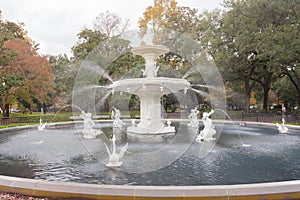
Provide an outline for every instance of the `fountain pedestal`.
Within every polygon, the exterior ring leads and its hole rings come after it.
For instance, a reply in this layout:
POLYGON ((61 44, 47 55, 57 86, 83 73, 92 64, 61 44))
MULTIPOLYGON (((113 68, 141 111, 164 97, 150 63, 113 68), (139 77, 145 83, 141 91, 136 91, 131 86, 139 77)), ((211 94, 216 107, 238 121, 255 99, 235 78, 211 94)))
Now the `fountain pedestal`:
POLYGON ((109 87, 114 91, 126 92, 137 95, 140 99, 140 121, 136 126, 135 124, 127 128, 127 133, 129 136, 142 137, 140 138, 149 137, 160 135, 167 136, 175 134, 175 127, 171 126, 170 122, 167 126, 165 121, 162 117, 161 97, 167 94, 179 92, 181 90, 183 92, 190 88, 190 84, 187 80, 183 79, 170 78, 166 77, 157 77, 157 73, 160 67, 156 65, 155 60, 157 57, 166 53, 170 50, 163 46, 157 46, 147 45, 139 48, 133 49, 132 52, 135 55, 139 55, 144 57, 146 62, 145 65, 145 69, 142 70, 144 78, 138 78, 124 79, 115 82, 109 87))

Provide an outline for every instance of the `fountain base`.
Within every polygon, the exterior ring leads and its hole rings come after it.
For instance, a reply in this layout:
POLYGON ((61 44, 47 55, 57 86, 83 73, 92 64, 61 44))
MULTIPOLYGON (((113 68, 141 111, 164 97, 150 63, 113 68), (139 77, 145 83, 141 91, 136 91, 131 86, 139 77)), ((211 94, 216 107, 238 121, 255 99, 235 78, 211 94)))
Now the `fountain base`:
POLYGON ((120 167, 121 166, 123 162, 122 161, 118 161, 112 162, 111 161, 107 164, 105 165, 108 167, 120 167))
POLYGON ((174 136, 176 131, 175 128, 176 127, 169 126, 158 129, 160 130, 149 129, 149 127, 147 128, 135 126, 132 126, 127 128, 127 138, 131 139, 132 140, 138 140, 154 142, 158 141, 162 141, 174 136))

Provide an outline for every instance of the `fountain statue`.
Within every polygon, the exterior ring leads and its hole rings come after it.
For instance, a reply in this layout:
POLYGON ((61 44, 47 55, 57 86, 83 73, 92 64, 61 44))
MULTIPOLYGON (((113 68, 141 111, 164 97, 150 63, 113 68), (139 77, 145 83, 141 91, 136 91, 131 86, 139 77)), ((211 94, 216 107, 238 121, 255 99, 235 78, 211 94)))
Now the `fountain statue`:
POLYGON ((198 118, 199 111, 196 106, 193 110, 192 108, 190 115, 188 117, 190 122, 189 122, 188 126, 193 127, 199 128, 198 127, 199 123, 198 118))
POLYGON ((82 133, 83 131, 83 138, 88 139, 92 139, 96 138, 96 136, 101 134, 102 133, 101 130, 92 129, 95 124, 92 119, 92 114, 90 113, 85 113, 83 110, 80 116, 84 121, 84 127, 82 133))
POLYGON ((111 113, 111 117, 114 121, 113 123, 113 127, 115 127, 122 128, 123 124, 123 121, 120 119, 121 115, 120 110, 116 108, 113 108, 111 113))
POLYGON ((116 150, 116 146, 115 141, 116 143, 116 138, 114 134, 113 133, 112 140, 112 151, 110 151, 110 150, 106 144, 104 142, 107 151, 109 155, 109 161, 106 165, 106 166, 111 167, 118 167, 122 165, 122 161, 119 160, 122 158, 128 147, 128 143, 121 149, 120 153, 117 153, 116 150))
POLYGON ((41 118, 40 120, 40 124, 38 126, 38 130, 44 130, 47 125, 47 122, 43 123, 41 118))
POLYGON ((145 58, 145 69, 142 69, 144 78, 136 78, 124 79, 113 82, 109 87, 112 91, 126 92, 137 95, 140 99, 140 120, 138 124, 132 124, 132 126, 127 127, 127 134, 131 137, 139 137, 141 134, 144 137, 148 136, 171 135, 175 135, 175 127, 170 125, 166 125, 162 117, 161 100, 161 96, 181 91, 183 92, 190 88, 190 84, 187 80, 183 79, 170 78, 166 77, 157 77, 157 73, 160 67, 155 63, 155 59, 159 56, 169 52, 169 49, 163 46, 159 45, 146 45, 141 47, 132 49, 132 53, 135 55, 139 55, 145 58))
POLYGON ((285 120, 286 119, 282 118, 282 124, 280 124, 276 123, 277 128, 280 134, 281 133, 287 133, 288 131, 288 129, 285 125, 285 120))
POLYGON ((198 142, 203 141, 209 141, 217 139, 213 137, 216 133, 216 131, 214 125, 213 126, 212 121, 209 117, 214 113, 214 110, 209 111, 211 112, 204 112, 202 116, 202 120, 204 125, 204 128, 196 138, 197 143, 198 142))

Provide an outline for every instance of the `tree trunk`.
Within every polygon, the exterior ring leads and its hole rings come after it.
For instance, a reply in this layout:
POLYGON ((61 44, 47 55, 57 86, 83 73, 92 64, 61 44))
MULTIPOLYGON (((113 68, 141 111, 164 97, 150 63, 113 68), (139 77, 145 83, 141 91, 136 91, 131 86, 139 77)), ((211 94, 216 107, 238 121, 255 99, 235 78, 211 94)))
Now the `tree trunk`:
POLYGON ((272 78, 273 74, 271 73, 269 74, 265 77, 265 82, 263 84, 263 91, 264 95, 262 96, 264 96, 263 101, 263 110, 266 114, 268 111, 268 101, 269 93, 272 81, 272 78))
POLYGON ((250 111, 250 100, 252 88, 255 86, 250 84, 252 83, 250 83, 252 74, 255 68, 253 66, 249 71, 246 78, 244 82, 245 92, 246 92, 245 103, 245 113, 249 113, 250 111))
POLYGON ((9 118, 9 104, 5 104, 3 111, 3 117, 5 118, 9 118))
POLYGON ((250 91, 246 89, 245 105, 245 112, 248 113, 250 112, 250 104, 251 90, 250 91))
POLYGON ((287 73, 289 74, 287 74, 289 78, 294 86, 297 92, 298 98, 298 106, 300 106, 300 88, 299 79, 296 75, 295 79, 290 75, 292 74, 287 73))
POLYGON ((268 99, 270 87, 264 87, 263 96, 263 110, 266 114, 268 111, 268 99))

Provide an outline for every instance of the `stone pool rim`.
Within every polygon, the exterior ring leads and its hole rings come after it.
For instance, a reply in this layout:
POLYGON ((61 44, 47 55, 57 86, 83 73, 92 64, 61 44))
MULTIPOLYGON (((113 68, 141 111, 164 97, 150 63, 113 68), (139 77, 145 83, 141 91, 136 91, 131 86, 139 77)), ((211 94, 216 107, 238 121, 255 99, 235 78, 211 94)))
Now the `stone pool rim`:
POLYGON ((251 184, 225 185, 201 186, 141 186, 119 185, 107 185, 87 184, 68 182, 54 182, 42 180, 12 177, 0 175, 0 192, 16 193, 31 196, 42 197, 76 199, 146 199, 168 199, 172 198, 181 199, 263 199, 300 199, 300 180, 251 184))
MULTIPOLYGON (((13 177, 0 175, 0 191, 2 192, 15 193, 38 197, 62 198, 71 199, 148 199, 146 200, 155 199, 218 199, 271 199, 300 199, 300 180, 295 180, 275 182, 228 185, 189 186, 144 186, 122 185, 105 185, 65 182, 55 182, 43 180, 13 177)), ((32 126, 26 126, 9 128, 0 130, 0 134, 6 132, 11 132, 26 129, 32 129, 37 128, 37 124, 32 126)), ((277 128, 275 124, 268 123, 246 122, 248 124, 259 126, 267 126, 277 128)), ((49 126, 72 124, 75 122, 67 123, 56 123, 49 126)), ((296 129, 300 129, 299 126, 290 125, 286 127, 290 127, 296 129)))

